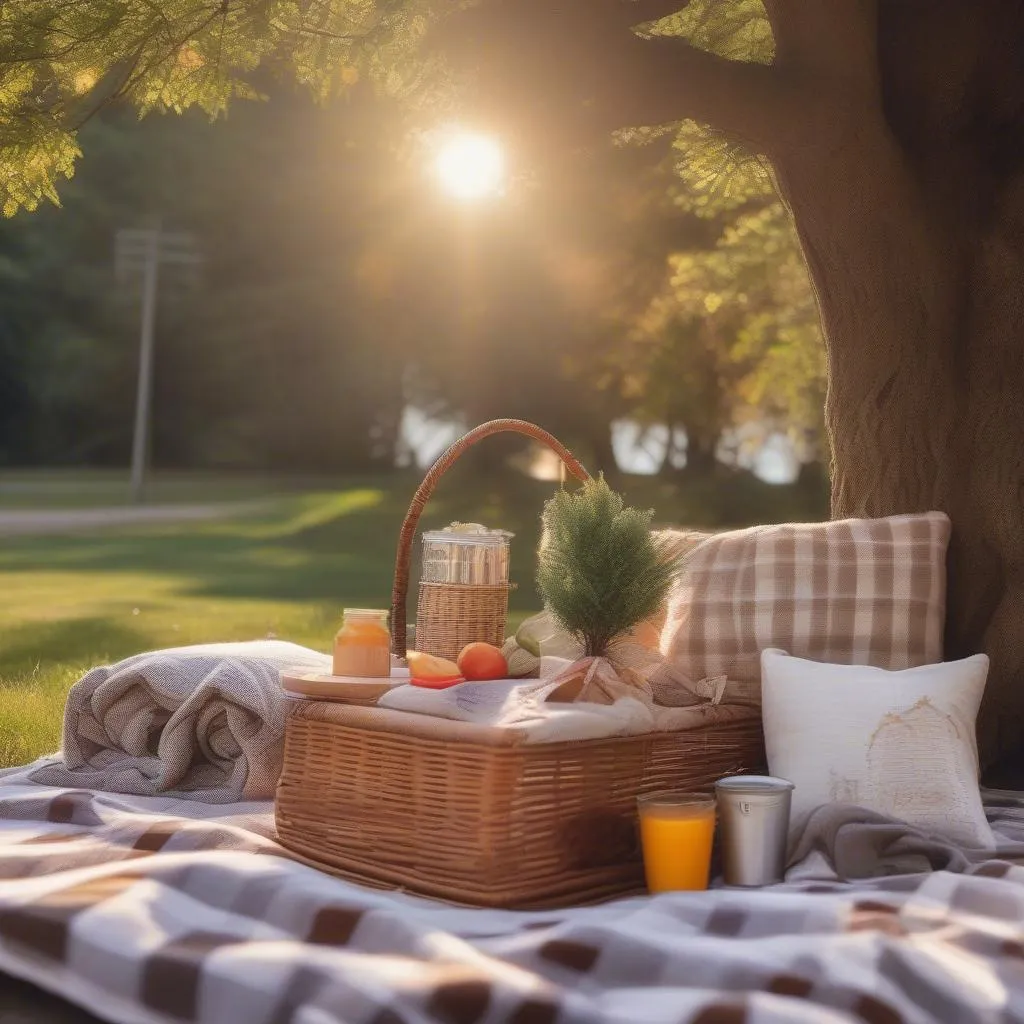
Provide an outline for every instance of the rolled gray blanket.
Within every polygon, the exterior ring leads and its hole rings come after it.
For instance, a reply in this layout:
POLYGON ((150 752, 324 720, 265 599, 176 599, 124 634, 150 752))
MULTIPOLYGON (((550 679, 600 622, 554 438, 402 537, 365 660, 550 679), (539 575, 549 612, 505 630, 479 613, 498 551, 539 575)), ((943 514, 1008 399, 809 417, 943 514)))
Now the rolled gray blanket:
POLYGON ((997 842, 996 848, 971 848, 944 837, 926 833, 905 823, 850 804, 826 804, 814 810, 792 845, 787 881, 816 880, 846 881, 935 871, 968 872, 975 866, 999 859, 1014 863, 1024 863, 1024 806, 1021 794, 982 789, 985 808, 997 842))
POLYGON ((292 667, 329 673, 330 657, 296 645, 275 640, 179 648, 137 655, 112 666, 95 668, 71 688, 65 708, 62 751, 56 759, 32 772, 31 781, 45 785, 82 787, 143 796, 163 795, 214 803, 272 799, 281 769, 286 702, 279 680, 279 671, 292 667))

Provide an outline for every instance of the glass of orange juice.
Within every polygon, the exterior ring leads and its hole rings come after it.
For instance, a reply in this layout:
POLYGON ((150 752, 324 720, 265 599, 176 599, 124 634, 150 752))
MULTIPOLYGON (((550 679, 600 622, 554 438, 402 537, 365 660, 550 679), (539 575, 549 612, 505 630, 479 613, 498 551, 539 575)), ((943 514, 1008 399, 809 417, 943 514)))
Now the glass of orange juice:
POLYGON ((709 882, 712 845, 716 818, 714 797, 706 794, 676 791, 666 791, 639 796, 638 803, 643 858, 648 889, 652 893, 680 890, 706 890, 709 882))

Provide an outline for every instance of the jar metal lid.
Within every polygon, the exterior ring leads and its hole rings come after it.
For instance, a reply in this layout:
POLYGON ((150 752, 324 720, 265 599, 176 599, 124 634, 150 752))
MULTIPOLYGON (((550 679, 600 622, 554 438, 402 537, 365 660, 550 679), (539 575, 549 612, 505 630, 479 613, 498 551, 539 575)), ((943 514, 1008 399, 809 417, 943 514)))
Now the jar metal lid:
POLYGON ((515 535, 509 531, 497 529, 489 529, 479 524, 471 524, 453 523, 447 529, 425 532, 422 537, 426 543, 458 544, 480 546, 506 546, 508 541, 515 535))

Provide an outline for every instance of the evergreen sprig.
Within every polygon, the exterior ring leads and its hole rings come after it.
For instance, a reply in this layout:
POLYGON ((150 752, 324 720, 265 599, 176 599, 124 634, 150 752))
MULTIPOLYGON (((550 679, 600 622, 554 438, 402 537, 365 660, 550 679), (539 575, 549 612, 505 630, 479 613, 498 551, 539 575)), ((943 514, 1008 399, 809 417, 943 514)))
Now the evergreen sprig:
POLYGON ((539 554, 537 585, 546 605, 561 627, 582 643, 585 656, 605 656, 614 642, 659 609, 676 574, 677 562, 653 539, 650 528, 653 512, 626 507, 621 496, 611 490, 603 478, 588 481, 576 492, 560 491, 545 504, 543 515, 544 539, 539 554))

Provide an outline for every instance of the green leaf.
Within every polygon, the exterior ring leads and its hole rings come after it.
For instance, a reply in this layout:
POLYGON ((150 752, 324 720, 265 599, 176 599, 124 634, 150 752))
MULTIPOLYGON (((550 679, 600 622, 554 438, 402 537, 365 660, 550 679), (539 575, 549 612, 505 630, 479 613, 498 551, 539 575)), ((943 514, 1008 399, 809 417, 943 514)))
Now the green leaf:
POLYGON ((677 573, 677 564, 653 539, 650 528, 653 512, 625 507, 622 497, 611 490, 603 478, 588 481, 575 492, 561 491, 546 503, 542 518, 544 534, 538 560, 537 585, 546 605, 560 626, 582 644, 586 655, 603 656, 617 639, 659 610, 677 573))

